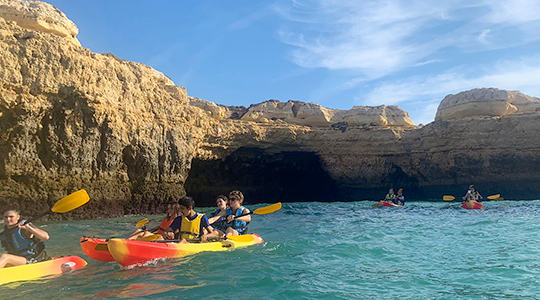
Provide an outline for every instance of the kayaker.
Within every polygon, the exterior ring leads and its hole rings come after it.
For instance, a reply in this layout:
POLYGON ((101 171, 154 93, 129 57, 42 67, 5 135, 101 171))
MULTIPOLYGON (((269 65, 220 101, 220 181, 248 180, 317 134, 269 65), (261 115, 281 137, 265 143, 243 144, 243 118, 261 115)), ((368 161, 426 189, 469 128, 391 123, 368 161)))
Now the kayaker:
MULTIPOLYGON (((175 218, 180 215, 180 208, 179 204, 175 203, 169 203, 167 207, 167 215, 164 217, 159 226, 157 226, 148 230, 137 229, 134 233, 127 238, 127 239, 131 240, 135 240, 144 237, 152 235, 156 233, 161 235, 166 229, 170 227, 175 218)), ((164 240, 160 236, 157 240, 164 240)))
POLYGON ((216 199, 216 205, 218 208, 212 213, 210 219, 209 217, 209 222, 214 229, 218 232, 219 236, 224 236, 227 226, 226 225, 226 217, 225 219, 227 209, 229 205, 229 201, 226 195, 219 195, 216 199))
POLYGON ((385 196, 384 200, 378 201, 380 202, 376 205, 379 206, 384 206, 384 202, 389 203, 395 204, 393 203, 396 198, 396 194, 395 196, 393 188, 390 188, 387 195, 385 196))
POLYGON ((203 214, 198 214, 194 209, 195 203, 192 197, 187 197, 187 196, 180 199, 178 203, 181 215, 174 219, 169 228, 163 233, 163 237, 168 240, 177 238, 181 243, 185 243, 189 240, 199 240, 204 243, 209 237, 217 237, 218 235, 210 225, 207 216, 203 214))
POLYGON ((21 219, 19 211, 15 209, 9 209, 3 213, 4 229, 0 233, 0 240, 2 247, 8 252, 0 256, 0 269, 9 266, 17 266, 42 261, 48 259, 43 241, 49 240, 49 236, 47 232, 38 228, 30 222, 21 219))
POLYGON ((479 199, 483 199, 483 198, 479 192, 475 189, 474 185, 470 185, 468 190, 465 196, 462 197, 464 203, 471 201, 478 201, 479 199))
POLYGON ((237 190, 232 190, 229 195, 229 207, 226 212, 227 227, 225 233, 228 236, 232 236, 241 235, 247 233, 247 227, 251 220, 250 210, 242 206, 244 200, 244 196, 241 192, 237 190))
POLYGON ((405 203, 405 198, 403 194, 403 190, 401 187, 398 191, 396 196, 394 200, 393 201, 394 204, 403 206, 405 203))

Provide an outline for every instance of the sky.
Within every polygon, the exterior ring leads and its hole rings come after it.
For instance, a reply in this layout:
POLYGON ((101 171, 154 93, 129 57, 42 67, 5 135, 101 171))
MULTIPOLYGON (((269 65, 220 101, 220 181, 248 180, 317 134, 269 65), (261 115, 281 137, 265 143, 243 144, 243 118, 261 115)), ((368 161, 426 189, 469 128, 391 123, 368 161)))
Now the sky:
POLYGON ((359 105, 396 105, 407 111, 415 124, 433 122, 438 105, 445 96, 476 88, 491 87, 508 90, 518 90, 528 95, 540 97, 540 0, 447 0, 443 1, 413 0, 284 0, 188 1, 166 0, 147 1, 107 0, 80 1, 66 0, 47 0, 67 15, 79 28, 78 38, 82 45, 97 53, 111 53, 120 58, 145 64, 163 73, 180 86, 186 86, 189 95, 228 106, 246 106, 272 99, 283 101, 294 100, 316 103, 329 108, 346 110, 359 105))

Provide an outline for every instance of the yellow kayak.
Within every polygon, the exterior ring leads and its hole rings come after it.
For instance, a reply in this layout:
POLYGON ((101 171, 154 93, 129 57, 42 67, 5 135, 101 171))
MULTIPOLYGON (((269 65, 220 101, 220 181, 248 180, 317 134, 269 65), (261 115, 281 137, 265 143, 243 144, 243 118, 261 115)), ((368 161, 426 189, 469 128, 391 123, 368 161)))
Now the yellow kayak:
POLYGON ((0 269, 0 284, 4 284, 14 282, 32 280, 51 275, 57 275, 74 270, 84 268, 87 264, 87 262, 81 258, 76 256, 65 256, 61 257, 57 257, 46 261, 19 266, 9 267, 0 269))
POLYGON ((142 264, 148 261, 161 258, 175 258, 207 251, 227 251, 256 244, 262 243, 263 239, 258 234, 248 234, 239 236, 231 236, 226 239, 223 239, 212 242, 200 243, 180 243, 170 242, 168 243, 141 241, 121 239, 109 239, 108 244, 109 252, 116 261, 123 266, 128 266, 142 264))

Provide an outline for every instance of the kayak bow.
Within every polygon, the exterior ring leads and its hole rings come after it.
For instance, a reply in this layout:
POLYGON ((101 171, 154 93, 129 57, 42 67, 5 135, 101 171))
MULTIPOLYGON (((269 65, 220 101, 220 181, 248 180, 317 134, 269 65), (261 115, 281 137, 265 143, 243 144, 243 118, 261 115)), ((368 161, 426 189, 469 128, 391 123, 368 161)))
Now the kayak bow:
POLYGON ((56 257, 46 261, 24 265, 4 268, 0 269, 0 284, 4 284, 14 282, 31 280, 50 275, 57 275, 74 270, 84 268, 87 264, 87 262, 81 258, 76 256, 65 256, 61 257, 56 257))

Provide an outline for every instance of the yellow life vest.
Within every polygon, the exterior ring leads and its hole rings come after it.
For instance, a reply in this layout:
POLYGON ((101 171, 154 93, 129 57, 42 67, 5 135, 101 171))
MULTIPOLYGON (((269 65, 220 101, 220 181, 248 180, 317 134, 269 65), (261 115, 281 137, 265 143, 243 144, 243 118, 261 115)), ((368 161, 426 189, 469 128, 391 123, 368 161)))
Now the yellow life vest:
POLYGON ((180 231, 180 238, 187 239, 194 239, 199 238, 200 234, 201 236, 200 230, 200 226, 201 220, 204 215, 202 214, 197 214, 197 215, 193 220, 189 220, 187 217, 183 216, 180 231))

